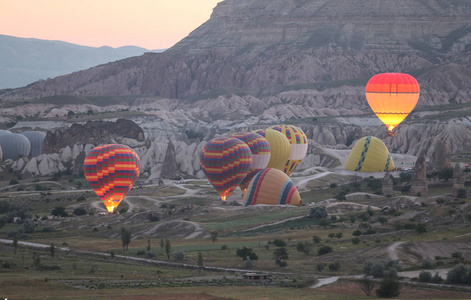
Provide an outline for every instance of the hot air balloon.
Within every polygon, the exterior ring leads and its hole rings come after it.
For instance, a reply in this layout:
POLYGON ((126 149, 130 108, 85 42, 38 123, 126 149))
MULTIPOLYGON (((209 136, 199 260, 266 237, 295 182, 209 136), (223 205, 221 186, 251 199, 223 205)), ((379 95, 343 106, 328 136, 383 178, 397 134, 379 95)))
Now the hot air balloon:
POLYGON ((239 186, 244 193, 246 189, 254 175, 262 170, 266 168, 271 156, 270 146, 267 140, 262 136, 254 132, 239 132, 231 134, 231 137, 239 139, 246 143, 249 147, 251 151, 252 155, 252 163, 249 172, 239 185, 239 186))
POLYGON ((96 147, 91 150, 86 157, 84 163, 84 173, 87 180, 97 195, 104 203, 109 213, 113 213, 116 208, 131 189, 139 177, 140 169, 140 160, 137 154, 127 146, 118 144, 109 144, 96 147))
POLYGON ((386 146, 380 139, 370 136, 362 138, 356 142, 347 159, 345 165, 345 170, 365 172, 378 172, 391 171, 395 169, 394 162, 386 146))
POLYGON ((44 132, 38 131, 26 131, 22 133, 22 134, 27 137, 30 142, 31 146, 31 150, 30 151, 29 156, 34 157, 36 157, 42 154, 42 148, 44 140, 46 135, 44 132))
POLYGON ((27 156, 29 155, 31 147, 29 140, 24 136, 20 134, 12 133, 5 133, 0 135, 0 146, 2 149, 2 157, 3 157, 2 161, 9 159, 16 160, 20 155, 27 156))
POLYGON ((208 142, 202 149, 200 157, 200 164, 202 169, 209 181, 217 191, 223 201, 233 192, 246 176, 250 169, 252 162, 252 154, 248 145, 239 139, 229 137, 227 138, 215 138, 208 142))
POLYGON ((395 128, 406 118, 416 105, 420 94, 420 87, 415 78, 410 75, 401 73, 383 73, 373 76, 368 82, 365 90, 367 100, 372 110, 377 116, 388 128, 389 135, 393 136, 395 128))
POLYGON ((299 128, 295 126, 289 125, 278 125, 267 128, 278 131, 285 135, 288 140, 290 144, 290 155, 283 170, 289 177, 298 165, 299 165, 306 155, 308 147, 308 141, 306 136, 304 132, 299 128))
POLYGON ((278 169, 268 168, 256 174, 251 181, 244 195, 243 202, 244 200, 244 206, 257 204, 280 205, 301 205, 302 203, 298 190, 288 175, 278 169))
POLYGON ((266 168, 275 168, 279 170, 283 171, 286 163, 290 155, 291 148, 288 140, 284 134, 275 130, 270 129, 264 130, 260 129, 260 130, 253 131, 265 137, 270 145, 271 157, 266 168))

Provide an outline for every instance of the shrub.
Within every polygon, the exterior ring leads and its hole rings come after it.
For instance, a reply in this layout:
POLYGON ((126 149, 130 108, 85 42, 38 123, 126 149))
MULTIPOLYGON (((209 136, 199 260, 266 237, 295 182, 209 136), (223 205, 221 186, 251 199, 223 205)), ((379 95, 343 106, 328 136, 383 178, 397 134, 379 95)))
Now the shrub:
POLYGON ((146 251, 145 255, 147 256, 145 257, 151 258, 155 258, 156 255, 155 252, 151 251, 146 251))
POLYGON ((426 259, 422 261, 421 267, 425 269, 429 269, 433 267, 433 262, 427 259, 426 259))
POLYGON ((322 270, 323 272, 323 268, 324 269, 326 265, 322 263, 318 264, 316 266, 317 271, 321 272, 322 270))
POLYGON ((330 246, 324 246, 320 248, 319 248, 318 252, 318 256, 324 255, 329 253, 333 252, 333 248, 330 246))
POLYGON ((185 253, 182 251, 175 251, 173 254, 174 259, 180 261, 185 259, 185 253))
POLYGON ((321 238, 319 236, 315 235, 313 237, 313 241, 314 243, 319 244, 321 240, 321 238))
POLYGON ((328 213, 325 207, 314 207, 310 209, 309 216, 310 219, 315 220, 325 218, 328 216, 328 213))
POLYGON ((328 266, 331 271, 339 271, 341 267, 340 263, 339 262, 335 262, 335 263, 328 264, 330 265, 328 266))
POLYGON ((427 282, 427 283, 432 281, 432 273, 428 271, 424 271, 420 272, 420 273, 418 277, 419 278, 419 282, 427 282))
POLYGON ((352 239, 352 243, 355 245, 361 244, 360 243, 360 239, 357 237, 356 237, 352 239))
POLYGON ((73 212, 74 215, 78 216, 82 216, 87 214, 87 212, 85 208, 79 207, 80 208, 75 208, 73 212))
POLYGON ((362 234, 363 233, 359 230, 357 230, 353 232, 352 235, 355 236, 361 236, 362 234))

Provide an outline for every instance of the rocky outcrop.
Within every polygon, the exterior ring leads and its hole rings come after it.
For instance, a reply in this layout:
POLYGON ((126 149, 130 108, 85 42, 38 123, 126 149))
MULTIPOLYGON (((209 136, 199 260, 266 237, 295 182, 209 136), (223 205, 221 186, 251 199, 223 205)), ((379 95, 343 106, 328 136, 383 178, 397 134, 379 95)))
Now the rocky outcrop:
POLYGON ((43 153, 47 154, 56 153, 65 148, 63 151, 67 151, 66 155, 71 153, 70 145, 83 144, 101 144, 114 143, 127 144, 135 142, 135 141, 143 143, 144 141, 144 132, 138 125, 131 121, 126 119, 119 119, 115 122, 97 121, 90 121, 83 125, 81 124, 75 123, 69 128, 64 130, 48 131, 44 140, 43 149, 43 153))
POLYGON ((160 175, 160 178, 165 179, 174 179, 177 175, 177 166, 175 148, 171 140, 170 140, 168 144, 164 160, 163 159, 162 167, 160 175))

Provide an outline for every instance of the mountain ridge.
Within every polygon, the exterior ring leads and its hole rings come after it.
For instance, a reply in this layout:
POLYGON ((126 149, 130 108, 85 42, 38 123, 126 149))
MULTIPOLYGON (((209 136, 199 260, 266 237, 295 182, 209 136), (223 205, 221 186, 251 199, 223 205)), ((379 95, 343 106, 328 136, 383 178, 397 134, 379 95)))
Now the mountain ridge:
POLYGON ((135 46, 126 46, 114 48, 108 46, 96 47, 84 46, 56 40, 45 40, 34 38, 23 38, 5 35, 0 35, 0 88, 17 88, 34 82, 40 80, 44 80, 77 71, 86 69, 110 62, 134 56, 138 56, 144 53, 155 51, 160 52, 163 50, 149 50, 135 46))

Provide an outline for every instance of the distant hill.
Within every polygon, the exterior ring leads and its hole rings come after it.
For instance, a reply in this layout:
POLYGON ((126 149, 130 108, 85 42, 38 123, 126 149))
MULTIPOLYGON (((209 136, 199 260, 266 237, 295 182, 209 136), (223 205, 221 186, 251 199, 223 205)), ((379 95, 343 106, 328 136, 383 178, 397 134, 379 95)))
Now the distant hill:
POLYGON ((163 50, 148 50, 140 47, 130 46, 115 48, 105 46, 97 48, 77 45, 60 41, 54 41, 29 38, 21 38, 4 35, 0 35, 0 88, 15 88, 27 85, 36 81, 43 79, 43 80, 85 69, 106 63, 130 57, 142 55, 146 52, 160 52, 163 50))

